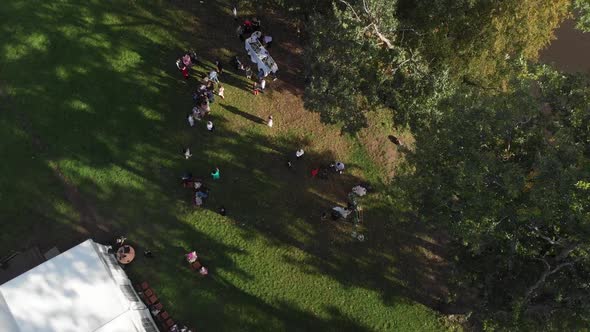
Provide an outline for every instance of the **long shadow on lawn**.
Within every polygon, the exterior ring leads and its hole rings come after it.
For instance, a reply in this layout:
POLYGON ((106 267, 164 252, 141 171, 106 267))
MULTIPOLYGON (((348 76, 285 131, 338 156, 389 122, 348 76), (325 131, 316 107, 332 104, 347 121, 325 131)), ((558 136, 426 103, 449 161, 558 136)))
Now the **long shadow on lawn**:
POLYGON ((229 105, 222 105, 223 108, 234 114, 242 117, 246 119, 255 123, 261 124, 265 124, 265 120, 259 117, 249 113, 242 111, 239 109, 233 106, 229 105))
MULTIPOLYGON (((190 98, 178 100, 179 79, 170 60, 182 44, 162 31, 142 33, 136 27, 146 25, 165 28, 173 35, 190 36, 187 28, 193 23, 189 17, 162 10, 155 5, 123 4, 111 7, 99 2, 16 5, 16 1, 2 3, 0 7, 8 19, 3 26, 3 43, 11 52, 2 56, 2 74, 11 93, 13 113, 3 118, 14 130, 32 136, 17 145, 34 155, 35 159, 14 158, 12 176, 19 179, 10 189, 24 213, 12 215, 16 221, 31 225, 31 218, 41 218, 26 235, 13 230, 5 232, 12 243, 29 236, 42 247, 49 247, 58 242, 60 249, 66 249, 88 236, 124 234, 135 241, 139 247, 155 251, 155 261, 140 259, 129 270, 136 279, 148 279, 160 293, 161 298, 197 327, 215 327, 220 323, 241 329, 242 320, 232 314, 237 310, 254 313, 248 323, 254 329, 268 329, 265 322, 288 329, 294 326, 322 330, 332 327, 355 330, 364 329, 334 308, 327 308, 332 317, 326 320, 284 303, 270 305, 238 288, 229 281, 215 278, 201 279, 181 264, 182 255, 189 250, 198 250, 215 277, 217 270, 227 271, 246 279, 255 277, 240 269, 234 258, 246 255, 239 248, 199 231, 199 224, 187 222, 192 194, 179 186, 179 177, 186 168, 205 178, 215 165, 222 169, 222 181, 210 182, 211 196, 204 211, 194 212, 208 216, 223 204, 228 210, 228 217, 219 222, 244 225, 246 239, 250 230, 262 234, 276 246, 295 246, 311 256, 304 262, 292 262, 294 267, 331 277, 346 285, 380 291, 386 304, 395 304, 399 294, 429 304, 415 288, 428 277, 422 274, 423 262, 395 231, 376 228, 364 244, 349 239, 350 225, 320 221, 320 212, 344 201, 346 193, 361 180, 348 174, 325 181, 309 177, 309 169, 334 161, 335 157, 328 151, 307 154, 290 169, 284 166, 295 150, 309 143, 299 138, 275 138, 255 130, 236 133, 220 118, 216 118, 217 131, 212 135, 204 130, 187 131, 184 115, 167 110, 187 109, 190 98), (193 160, 184 161, 178 149, 186 141, 193 142, 193 160), (416 283, 406 287, 403 282, 413 272, 416 283), (35 75, 23 75, 21 68, 26 68, 35 75), (148 12, 161 13, 158 18, 151 17, 148 12), (412 267, 400 267, 399 256, 403 262, 412 267), (177 22, 173 28, 163 22, 177 22), (59 188, 49 193, 42 189, 59 188), (225 309, 233 301, 239 304, 225 309), (257 321, 256 313, 264 316, 257 321)), ((369 230, 390 210, 367 212, 369 230)), ((220 29, 221 40, 209 28, 202 33, 207 39, 224 41, 230 29, 220 29)), ((247 113, 232 106, 225 106, 232 116, 246 117, 247 113)), ((222 13, 214 11, 200 24, 218 26, 208 21, 222 13)), ((250 120, 258 122, 259 118, 251 115, 250 120)))

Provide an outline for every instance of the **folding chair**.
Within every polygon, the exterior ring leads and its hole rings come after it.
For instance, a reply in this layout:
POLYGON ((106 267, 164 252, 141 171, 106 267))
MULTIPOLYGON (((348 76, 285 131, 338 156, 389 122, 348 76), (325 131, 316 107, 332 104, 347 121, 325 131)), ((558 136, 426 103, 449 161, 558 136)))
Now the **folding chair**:
POLYGON ((147 297, 145 301, 147 305, 151 305, 157 303, 158 301, 158 299, 156 295, 155 294, 153 295, 148 298, 147 297))
POLYGON ((137 292, 142 292, 147 289, 149 288, 149 284, 145 281, 140 284, 135 285, 135 288, 137 292))
POLYGON ((145 290, 144 291, 143 293, 145 298, 149 298, 150 296, 154 295, 153 289, 149 288, 145 290))
POLYGON ((159 313, 157 317, 159 321, 164 322, 170 318, 170 315, 166 312, 168 311, 163 311, 159 313))
POLYGON ((169 330, 173 325, 174 327, 175 323, 170 317, 169 319, 165 321, 164 326, 166 330, 169 330))

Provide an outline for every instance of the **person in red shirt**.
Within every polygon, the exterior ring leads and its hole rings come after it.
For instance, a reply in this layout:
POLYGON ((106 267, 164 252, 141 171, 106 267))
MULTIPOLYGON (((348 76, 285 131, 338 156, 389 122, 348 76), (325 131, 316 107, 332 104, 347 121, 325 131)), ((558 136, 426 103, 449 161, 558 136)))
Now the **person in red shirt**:
POLYGON ((318 174, 320 169, 319 170, 319 166, 318 168, 312 169, 311 174, 311 176, 315 178, 318 174))

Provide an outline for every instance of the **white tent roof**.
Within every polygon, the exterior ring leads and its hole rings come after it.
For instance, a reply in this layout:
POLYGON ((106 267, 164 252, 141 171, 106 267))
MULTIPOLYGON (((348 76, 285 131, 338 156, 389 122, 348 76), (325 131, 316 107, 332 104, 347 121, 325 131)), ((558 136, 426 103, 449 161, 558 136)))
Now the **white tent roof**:
POLYGON ((125 274, 114 260, 114 256, 107 253, 107 248, 88 239, 81 244, 5 283, 0 286, 0 331, 25 332, 148 332, 157 331, 148 310, 138 298, 125 274))

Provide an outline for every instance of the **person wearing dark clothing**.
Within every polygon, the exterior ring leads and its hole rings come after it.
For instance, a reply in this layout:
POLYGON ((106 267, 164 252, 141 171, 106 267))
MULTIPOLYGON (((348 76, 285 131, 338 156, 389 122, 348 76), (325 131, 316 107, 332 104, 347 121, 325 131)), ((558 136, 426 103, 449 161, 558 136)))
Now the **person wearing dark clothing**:
POLYGON ((196 52, 194 50, 190 50, 188 53, 191 60, 191 63, 196 64, 198 59, 197 56, 196 52))
POLYGON ((245 74, 247 79, 250 80, 252 76, 252 70, 250 66, 247 66, 245 70, 245 74))
POLYGON ((235 67, 236 70, 243 70, 245 69, 243 64, 242 63, 239 59, 238 56, 235 56, 234 60, 233 58, 233 63, 235 67))
POLYGON ((223 65, 221 61, 217 60, 215 63, 217 68, 217 72, 220 74, 224 73, 223 72, 223 65))
POLYGON ((260 31, 261 29, 261 23, 259 19, 257 18, 253 18, 251 22, 252 30, 255 31, 260 31))

